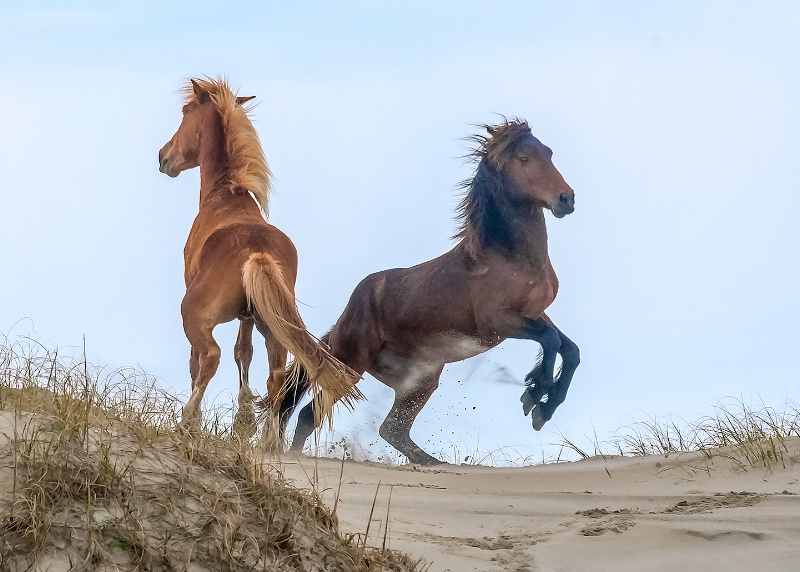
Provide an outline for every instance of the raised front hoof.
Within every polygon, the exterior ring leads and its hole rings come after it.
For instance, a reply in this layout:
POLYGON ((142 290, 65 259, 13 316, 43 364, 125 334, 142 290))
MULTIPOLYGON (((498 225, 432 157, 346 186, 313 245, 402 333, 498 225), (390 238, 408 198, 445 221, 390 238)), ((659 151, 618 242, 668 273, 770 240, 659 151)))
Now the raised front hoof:
POLYGON ((537 404, 537 401, 532 394, 532 389, 530 387, 525 390, 520 398, 522 404, 523 410, 524 415, 527 416, 534 408, 537 404))
POLYGON ((545 417, 542 412, 542 406, 538 406, 533 408, 531 412, 532 424, 533 430, 540 431, 548 420, 545 417))

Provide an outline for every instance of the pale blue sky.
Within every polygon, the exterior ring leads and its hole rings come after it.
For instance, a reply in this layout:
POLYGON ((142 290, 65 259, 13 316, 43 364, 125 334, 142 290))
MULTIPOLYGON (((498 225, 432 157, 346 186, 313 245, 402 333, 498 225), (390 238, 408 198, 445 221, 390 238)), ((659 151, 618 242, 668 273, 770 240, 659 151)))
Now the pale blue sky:
MULTIPOLYGON (((50 2, 0 3, 0 105, 4 111, 0 142, 0 268, 0 330, 65 346, 79 346, 85 334, 91 360, 118 366, 137 363, 181 391, 188 388, 188 345, 181 329, 182 248, 197 207, 198 172, 172 180, 157 172, 156 153, 178 126, 183 77, 225 74, 242 95, 258 95, 254 120, 276 179, 271 221, 293 238, 301 255, 298 292, 308 326, 320 336, 339 315, 356 283, 372 271, 418 263, 450 249, 457 184, 472 172, 461 159, 474 123, 495 121, 497 114, 525 117, 536 135, 555 150, 554 162, 577 192, 576 214, 558 221, 548 216, 551 255, 562 289, 549 314, 581 346, 583 360, 566 401, 542 433, 534 433, 517 400, 536 352, 533 343, 514 342, 446 371, 441 387, 414 427, 417 440, 431 451, 507 445, 537 451, 556 440, 555 429, 576 439, 596 431, 602 439, 635 416, 676 414, 692 420, 729 396, 776 405, 800 397, 797 360, 800 278, 799 186, 800 128, 800 7, 791 2, 725 2, 509 2, 303 3, 239 3, 230 9, 199 2, 75 3, 70 9, 50 2)), ((378 440, 375 423, 390 407, 390 393, 370 378, 361 384, 371 401, 337 416, 337 429, 349 435, 359 426, 365 445, 378 440)), ((231 355, 235 326, 225 326, 215 334, 226 355, 207 395, 229 392, 237 382, 231 355)), ((264 356, 253 367, 254 387, 263 392, 264 356)))

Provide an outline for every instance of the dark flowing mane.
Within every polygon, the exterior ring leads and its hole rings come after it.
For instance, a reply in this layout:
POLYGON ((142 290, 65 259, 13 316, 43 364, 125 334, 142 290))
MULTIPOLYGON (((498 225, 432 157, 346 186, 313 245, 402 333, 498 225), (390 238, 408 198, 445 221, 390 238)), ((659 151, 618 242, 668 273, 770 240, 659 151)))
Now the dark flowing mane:
POLYGON ((530 135, 530 128, 525 120, 513 119, 496 126, 480 125, 488 132, 489 136, 477 135, 467 138, 478 145, 467 157, 478 163, 474 177, 463 182, 460 187, 465 193, 457 208, 458 231, 453 238, 460 240, 465 246, 468 252, 474 259, 483 248, 490 247, 510 253, 513 246, 513 229, 509 223, 514 207, 503 191, 504 180, 503 171, 517 144, 526 136, 530 135))

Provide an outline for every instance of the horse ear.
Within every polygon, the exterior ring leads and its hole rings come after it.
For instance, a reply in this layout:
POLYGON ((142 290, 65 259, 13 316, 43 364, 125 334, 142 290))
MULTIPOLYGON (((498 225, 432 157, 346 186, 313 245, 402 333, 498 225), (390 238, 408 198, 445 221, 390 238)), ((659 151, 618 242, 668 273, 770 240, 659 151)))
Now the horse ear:
POLYGON ((194 94, 197 99, 198 103, 203 103, 207 102, 210 98, 208 91, 202 87, 200 85, 195 79, 190 79, 194 94))
POLYGON ((242 105, 247 102, 255 98, 257 96, 240 96, 236 98, 236 102, 237 104, 242 105))

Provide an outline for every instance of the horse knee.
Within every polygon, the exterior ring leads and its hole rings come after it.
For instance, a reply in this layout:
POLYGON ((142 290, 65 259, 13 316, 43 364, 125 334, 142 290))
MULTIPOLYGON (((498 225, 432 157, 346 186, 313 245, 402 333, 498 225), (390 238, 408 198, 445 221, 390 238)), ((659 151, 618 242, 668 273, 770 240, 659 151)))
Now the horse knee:
POLYGON ((548 328, 543 334, 536 339, 542 347, 542 351, 546 354, 556 354, 562 346, 562 341, 555 328, 548 328))
POLYGON ((570 340, 566 339, 562 342, 561 351, 562 360, 570 364, 573 368, 577 368, 580 363, 580 351, 577 345, 570 340))

